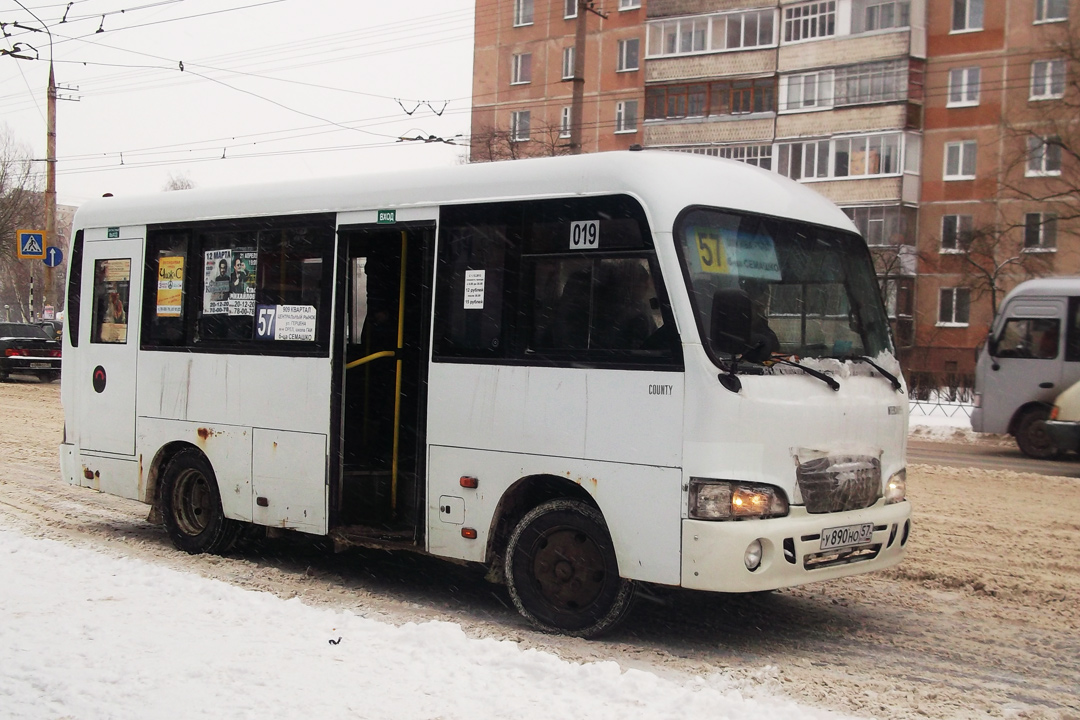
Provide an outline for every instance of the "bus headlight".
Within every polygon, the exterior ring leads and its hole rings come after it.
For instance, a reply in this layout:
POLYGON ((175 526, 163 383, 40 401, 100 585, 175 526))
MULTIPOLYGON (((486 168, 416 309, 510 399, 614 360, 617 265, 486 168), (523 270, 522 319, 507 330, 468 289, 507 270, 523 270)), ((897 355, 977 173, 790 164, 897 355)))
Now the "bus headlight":
POLYGON ((689 517, 693 519, 708 520, 730 520, 777 517, 788 515, 788 501, 781 489, 770 486, 701 478, 691 478, 689 486, 689 517))
POLYGON ((906 467, 891 476, 886 484, 884 495, 886 504, 893 504, 906 500, 906 467))

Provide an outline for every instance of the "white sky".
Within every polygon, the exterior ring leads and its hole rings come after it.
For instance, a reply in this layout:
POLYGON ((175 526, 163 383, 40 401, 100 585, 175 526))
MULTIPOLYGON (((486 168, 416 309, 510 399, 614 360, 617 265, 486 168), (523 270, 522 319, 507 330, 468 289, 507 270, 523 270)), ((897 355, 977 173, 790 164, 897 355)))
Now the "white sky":
POLYGON ((468 638, 457 624, 442 622, 393 625, 346 612, 310 606, 143 562, 0 529, 0 711, 7 720, 50 720, 54 718, 169 719, 173 718, 346 719, 530 719, 769 720, 821 720, 843 716, 799 705, 761 686, 746 687, 723 675, 695 676, 621 668, 616 662, 575 663, 507 641, 468 638))
MULTIPOLYGON (((11 52, 19 42, 38 48, 39 62, 0 56, 0 123, 37 158, 45 157, 48 35, 13 26, 41 27, 18 3, 22 2, 52 30, 56 79, 62 96, 77 96, 79 102, 57 102, 58 202, 73 205, 108 192, 119 195, 160 191, 171 176, 186 176, 200 187, 371 172, 390 167, 426 167, 457 162, 465 148, 438 143, 397 142, 399 136, 433 135, 444 138, 468 134, 472 67, 473 0, 411 0, 407 3, 382 0, 74 0, 62 25, 67 0, 0 0, 0 22, 7 24, 0 48, 11 52), (396 98, 411 112, 419 101, 429 101, 409 117, 396 98)), ((19 54, 34 55, 34 51, 21 46, 19 54)))

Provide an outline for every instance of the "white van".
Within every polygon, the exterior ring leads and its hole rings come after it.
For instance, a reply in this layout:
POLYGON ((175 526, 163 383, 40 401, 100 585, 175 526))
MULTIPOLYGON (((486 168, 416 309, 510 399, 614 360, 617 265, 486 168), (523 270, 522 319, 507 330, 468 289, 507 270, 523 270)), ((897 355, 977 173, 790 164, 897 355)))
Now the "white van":
POLYGON ((1030 280, 1020 284, 1006 296, 979 357, 976 368, 976 405, 970 422, 976 432, 1013 434, 1022 452, 1034 458, 1052 458, 1061 451, 1045 426, 1055 399, 1062 391, 1080 380, 1080 277, 1061 277, 1030 280))

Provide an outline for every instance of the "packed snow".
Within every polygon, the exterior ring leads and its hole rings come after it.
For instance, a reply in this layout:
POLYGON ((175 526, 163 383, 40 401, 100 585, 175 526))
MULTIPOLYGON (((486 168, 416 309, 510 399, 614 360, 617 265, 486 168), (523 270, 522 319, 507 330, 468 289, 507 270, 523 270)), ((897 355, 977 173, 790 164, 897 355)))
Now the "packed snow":
POLYGON ((457 624, 437 622, 396 626, 350 613, 315 607, 147 563, 0 529, 0 658, 0 714, 11 720, 55 718, 260 718, 394 718, 619 718, 802 719, 843 717, 827 711, 800 706, 778 694, 747 687, 724 675, 663 677, 610 662, 575 663, 507 641, 468 638, 457 624))

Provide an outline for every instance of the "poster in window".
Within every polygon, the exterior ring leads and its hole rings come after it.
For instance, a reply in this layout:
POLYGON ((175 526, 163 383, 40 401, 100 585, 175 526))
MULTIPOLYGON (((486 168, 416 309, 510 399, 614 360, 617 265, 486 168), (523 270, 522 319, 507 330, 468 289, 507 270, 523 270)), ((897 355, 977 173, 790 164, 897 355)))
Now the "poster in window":
POLYGON ((464 304, 464 309, 484 309, 484 304, 485 278, 486 270, 466 270, 465 275, 464 304))
POLYGON ((157 317, 182 317, 182 294, 185 256, 165 256, 158 259, 157 317))
POLYGON ((96 323, 95 342, 126 344, 128 290, 130 281, 131 267, 131 259, 97 260, 97 280, 95 289, 96 323))
POLYGON ((232 249, 207 250, 204 254, 204 290, 203 315, 229 314, 230 267, 232 258, 232 249))
POLYGON ((258 254, 255 248, 235 248, 232 252, 228 307, 228 315, 233 316, 255 316, 255 284, 258 254))

